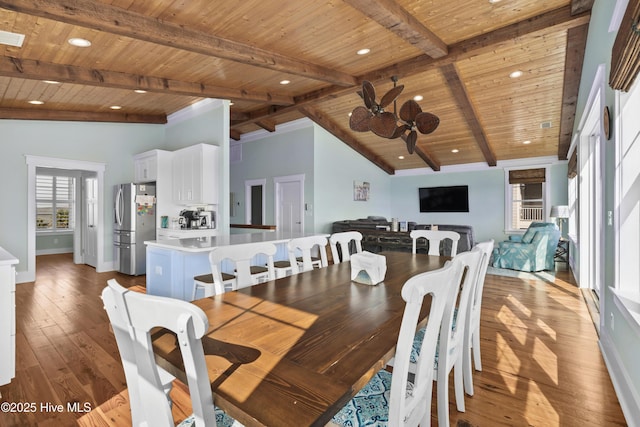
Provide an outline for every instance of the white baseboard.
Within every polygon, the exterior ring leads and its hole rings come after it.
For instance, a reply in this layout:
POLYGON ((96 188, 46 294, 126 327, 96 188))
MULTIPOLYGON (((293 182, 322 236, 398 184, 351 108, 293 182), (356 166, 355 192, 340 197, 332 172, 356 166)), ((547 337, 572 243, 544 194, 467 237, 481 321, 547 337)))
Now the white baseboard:
POLYGON ((36 256, 43 255, 62 254, 69 253, 73 253, 73 248, 71 247, 69 248, 54 248, 50 249, 36 250, 36 256))
POLYGON ((629 427, 640 427, 640 398, 637 394, 633 385, 628 382, 629 377, 622 363, 616 348, 611 342, 607 334, 601 334, 599 344, 601 351, 625 418, 629 427))

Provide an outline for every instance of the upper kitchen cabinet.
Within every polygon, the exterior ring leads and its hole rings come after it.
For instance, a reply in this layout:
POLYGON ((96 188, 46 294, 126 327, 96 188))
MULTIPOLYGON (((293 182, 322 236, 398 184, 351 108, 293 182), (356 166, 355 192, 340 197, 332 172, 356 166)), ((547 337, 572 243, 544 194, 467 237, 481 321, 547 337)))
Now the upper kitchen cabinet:
POLYGON ((173 182, 173 202, 180 205, 195 205, 218 204, 218 165, 219 147, 207 144, 198 144, 182 149, 173 152, 172 168, 173 182))
POLYGON ((134 182, 139 183, 154 182, 158 181, 158 171, 162 169, 164 161, 172 156, 170 152, 159 150, 151 150, 134 156, 134 182))

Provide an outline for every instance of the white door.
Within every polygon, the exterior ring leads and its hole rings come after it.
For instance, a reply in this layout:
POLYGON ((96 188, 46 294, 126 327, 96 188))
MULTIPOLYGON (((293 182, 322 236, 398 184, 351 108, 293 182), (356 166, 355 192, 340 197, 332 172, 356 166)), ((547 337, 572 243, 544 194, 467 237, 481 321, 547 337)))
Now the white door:
POLYGON ((85 207, 83 238, 83 255, 84 263, 94 267, 97 267, 97 246, 98 212, 98 182, 97 178, 84 178, 84 209, 85 207))
POLYGON ((287 232, 302 233, 304 229, 303 193, 304 183, 304 175, 276 178, 276 222, 277 230, 287 232))

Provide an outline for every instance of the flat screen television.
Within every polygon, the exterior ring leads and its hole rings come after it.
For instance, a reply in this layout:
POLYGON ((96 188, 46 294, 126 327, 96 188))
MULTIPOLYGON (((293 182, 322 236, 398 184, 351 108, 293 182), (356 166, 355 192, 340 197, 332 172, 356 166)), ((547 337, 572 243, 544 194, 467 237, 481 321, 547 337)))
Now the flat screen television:
POLYGON ((464 185, 459 186, 431 187, 419 188, 419 198, 420 212, 469 212, 468 186, 464 185))

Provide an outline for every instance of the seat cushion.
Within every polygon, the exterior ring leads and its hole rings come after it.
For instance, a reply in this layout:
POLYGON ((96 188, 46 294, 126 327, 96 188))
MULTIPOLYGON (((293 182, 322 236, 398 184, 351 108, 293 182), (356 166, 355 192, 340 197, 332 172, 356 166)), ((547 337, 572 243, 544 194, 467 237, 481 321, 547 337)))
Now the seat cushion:
MULTIPOLYGON (((355 427, 359 426, 378 427, 387 426, 388 418, 392 374, 385 370, 380 370, 374 376, 333 418, 332 422, 340 426, 351 426, 355 427)), ((409 382, 407 389, 407 394, 410 395, 413 389, 413 384, 409 382)))
MULTIPOLYGON (((213 284, 213 275, 211 274, 205 274, 203 275, 195 276, 193 280, 205 283, 213 284)), ((230 274, 224 273, 221 274, 223 281, 227 281, 235 279, 235 276, 230 274)))
POLYGON ((268 270, 266 267, 260 266, 250 266, 250 270, 251 274, 259 274, 268 272, 268 270))
POLYGON ((275 261, 274 263, 274 267, 277 268, 290 268, 291 266, 290 262, 288 261, 284 261, 275 261))

